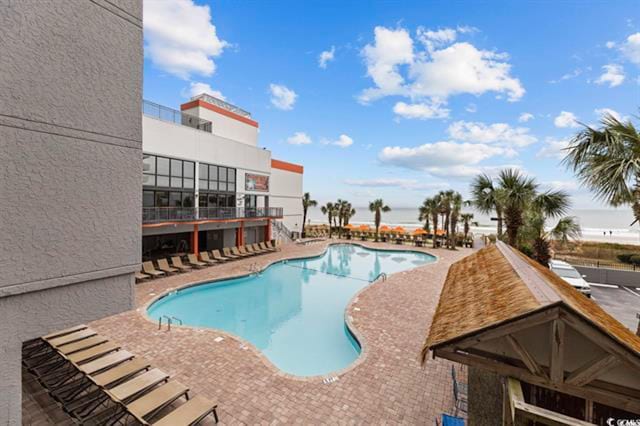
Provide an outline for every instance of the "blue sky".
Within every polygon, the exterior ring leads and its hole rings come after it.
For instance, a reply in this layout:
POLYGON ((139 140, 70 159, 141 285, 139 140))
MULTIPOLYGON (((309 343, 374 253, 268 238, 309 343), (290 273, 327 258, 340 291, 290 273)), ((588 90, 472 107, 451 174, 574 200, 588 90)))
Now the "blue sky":
POLYGON ((413 207, 438 189, 452 188, 467 194, 470 179, 479 172, 494 173, 502 167, 514 166, 537 178, 544 188, 562 188, 573 194, 575 208, 600 207, 560 164, 560 150, 578 129, 576 120, 594 125, 605 108, 624 117, 638 114, 640 95, 640 13, 636 2, 615 1, 616 8, 607 2, 362 2, 276 1, 262 2, 185 0, 176 2, 145 0, 145 47, 144 98, 175 108, 202 87, 251 112, 260 125, 260 145, 272 150, 274 158, 305 165, 305 189, 321 202, 343 197, 359 207, 380 196, 393 207, 413 207))

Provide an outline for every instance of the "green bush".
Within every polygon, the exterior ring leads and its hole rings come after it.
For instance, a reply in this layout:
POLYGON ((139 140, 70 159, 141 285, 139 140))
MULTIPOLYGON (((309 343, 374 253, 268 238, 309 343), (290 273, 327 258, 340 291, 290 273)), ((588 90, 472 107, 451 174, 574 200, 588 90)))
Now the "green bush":
POLYGON ((640 263, 640 254, 630 253, 622 253, 624 254, 619 254, 617 257, 619 261, 623 263, 630 264, 639 265, 640 263))
POLYGON ((640 266, 640 255, 637 254, 635 255, 630 256, 629 261, 628 263, 632 264, 636 266, 640 266))

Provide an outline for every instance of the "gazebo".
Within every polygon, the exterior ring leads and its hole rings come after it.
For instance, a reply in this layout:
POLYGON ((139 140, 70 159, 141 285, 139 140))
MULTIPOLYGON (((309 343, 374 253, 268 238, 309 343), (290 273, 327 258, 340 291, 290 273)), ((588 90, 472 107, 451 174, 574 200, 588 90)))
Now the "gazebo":
POLYGON ((527 425, 532 423, 559 425, 607 424, 608 419, 640 419, 640 338, 608 314, 592 300, 582 295, 552 272, 502 242, 497 242, 451 265, 422 354, 423 360, 430 356, 443 358, 469 366, 468 382, 468 417, 471 424, 527 425))

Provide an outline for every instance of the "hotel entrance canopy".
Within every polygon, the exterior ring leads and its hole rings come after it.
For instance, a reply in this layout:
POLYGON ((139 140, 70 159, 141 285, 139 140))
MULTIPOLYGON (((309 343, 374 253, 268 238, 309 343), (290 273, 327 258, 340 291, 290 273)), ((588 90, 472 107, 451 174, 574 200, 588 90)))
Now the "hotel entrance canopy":
POLYGON ((577 424, 585 420, 595 423, 594 404, 632 413, 640 413, 640 338, 608 314, 592 300, 584 296, 549 270, 499 241, 451 265, 422 354, 423 361, 431 355, 490 371, 504 377, 506 424, 517 423, 518 418, 539 421, 544 424, 577 424), (567 395, 585 400, 584 419, 567 418, 551 410, 540 408, 524 401, 518 389, 520 383, 549 391, 567 395))

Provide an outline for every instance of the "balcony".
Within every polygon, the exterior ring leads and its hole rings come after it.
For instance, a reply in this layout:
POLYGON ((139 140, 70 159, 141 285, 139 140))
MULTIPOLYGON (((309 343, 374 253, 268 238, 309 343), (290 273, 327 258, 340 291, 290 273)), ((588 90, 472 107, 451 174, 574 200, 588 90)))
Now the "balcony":
POLYGON ((205 93, 201 94, 193 97, 192 96, 191 101, 200 100, 219 107, 236 114, 247 118, 251 119, 251 113, 241 108, 227 102, 205 93))
POLYGON ((202 119, 193 115, 187 114, 143 99, 142 110, 143 114, 150 117, 163 121, 169 122, 182 125, 210 133, 212 133, 212 122, 202 119))
POLYGON ((149 224, 165 222, 173 222, 203 220, 222 220, 253 219, 277 218, 283 216, 283 208, 279 207, 261 208, 225 207, 209 207, 205 208, 185 207, 143 207, 142 212, 142 218, 143 224, 149 224))

